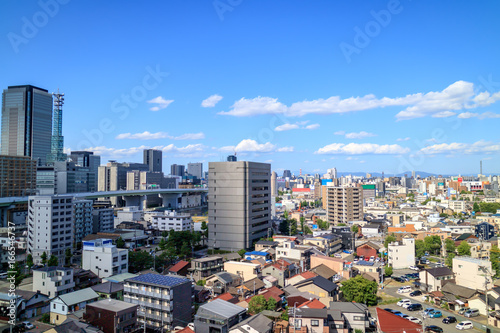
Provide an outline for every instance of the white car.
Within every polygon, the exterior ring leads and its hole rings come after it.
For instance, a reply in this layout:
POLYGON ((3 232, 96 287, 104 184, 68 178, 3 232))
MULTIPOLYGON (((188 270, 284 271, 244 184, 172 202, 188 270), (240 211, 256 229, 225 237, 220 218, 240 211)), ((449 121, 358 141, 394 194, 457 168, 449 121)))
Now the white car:
POLYGON ((457 324, 456 327, 459 330, 472 329, 473 327, 473 323, 470 321, 464 321, 462 322, 457 324))
POLYGON ((26 321, 22 323, 25 329, 33 329, 35 326, 31 323, 27 321, 26 321))
POLYGON ((409 299, 403 299, 397 302, 398 307, 399 306, 402 306, 407 303, 410 304, 411 304, 411 300, 409 299))
POLYGON ((413 266, 409 266, 409 269, 417 271, 421 271, 420 270, 417 266, 411 265, 413 266))
POLYGON ((402 307, 406 309, 412 304, 411 302, 407 302, 403 304, 402 307))
POLYGON ((421 319, 415 317, 411 317, 411 316, 407 318, 406 319, 414 323, 421 325, 422 323, 421 319))

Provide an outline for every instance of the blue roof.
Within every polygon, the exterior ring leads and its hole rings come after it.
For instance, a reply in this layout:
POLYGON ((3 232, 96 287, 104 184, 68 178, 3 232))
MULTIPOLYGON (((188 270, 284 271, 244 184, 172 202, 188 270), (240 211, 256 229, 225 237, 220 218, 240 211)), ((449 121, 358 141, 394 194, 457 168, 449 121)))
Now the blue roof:
POLYGON ((177 277, 177 276, 155 274, 151 273, 146 273, 148 274, 144 274, 125 280, 127 281, 140 282, 158 285, 161 286, 172 287, 186 282, 190 282, 190 280, 186 278, 177 277))
POLYGON ((245 256, 250 255, 254 255, 265 256, 269 255, 269 253, 260 251, 251 251, 253 252, 249 252, 245 253, 245 256))
POLYGON ((365 261, 363 260, 364 261, 360 261, 356 264, 358 265, 373 266, 374 264, 374 262, 365 261))

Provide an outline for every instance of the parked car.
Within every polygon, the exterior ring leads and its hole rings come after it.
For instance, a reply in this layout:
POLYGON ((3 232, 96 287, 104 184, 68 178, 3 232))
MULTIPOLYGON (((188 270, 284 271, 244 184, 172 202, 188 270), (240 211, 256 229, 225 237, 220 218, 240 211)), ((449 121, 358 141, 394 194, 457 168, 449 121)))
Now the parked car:
POLYGON ((424 315, 428 315, 429 313, 435 311, 435 309, 433 308, 427 308, 423 311, 424 315))
POLYGON ((409 286, 402 286, 404 287, 400 287, 397 292, 400 293, 407 293, 411 292, 411 287, 409 286))
POLYGON ((388 308, 383 309, 388 312, 393 313, 394 311, 395 310, 388 308))
POLYGON ((399 311, 393 311, 392 313, 399 316, 403 315, 403 313, 399 311))
POLYGON ((413 296, 418 296, 422 295, 422 291, 418 290, 412 292, 408 295, 413 296))
POLYGON ((464 315, 465 312, 471 309, 468 307, 463 307, 465 308, 461 308, 458 312, 459 315, 464 315))
POLYGON ((411 304, 411 300, 409 299, 403 299, 397 302, 398 307, 399 306, 403 306, 406 302, 407 303, 411 304))
POLYGON ((442 312, 438 310, 436 310, 428 313, 428 317, 433 318, 438 318, 442 317, 442 312))
POLYGON ((474 308, 467 310, 464 314, 464 316, 468 318, 472 317, 479 316, 479 313, 480 314, 478 309, 474 308))
POLYGON ((423 308, 421 304, 417 303, 414 303, 412 304, 407 307, 408 312, 409 311, 421 311, 423 308))
POLYGON ((456 317, 452 316, 449 316, 445 318, 441 321, 445 324, 448 324, 457 322, 457 321, 456 317))
POLYGON ((457 324, 456 327, 459 330, 472 329, 473 327, 473 323, 470 321, 464 321, 462 322, 457 324))
POLYGON ((405 303, 401 306, 406 309, 413 304, 411 303, 405 303))
POLYGON ((444 332, 442 328, 438 326, 434 325, 429 325, 431 326, 426 326, 425 331, 425 332, 429 332, 442 333, 444 332))
POLYGON ((400 277, 392 277, 393 280, 397 282, 400 282, 401 283, 405 281, 400 277))
POLYGON ((408 268, 412 270, 420 271, 420 270, 417 266, 413 265, 408 268))
POLYGON ((418 318, 414 317, 411 317, 411 316, 407 318, 406 319, 412 322, 420 325, 422 324, 422 320, 418 318))
POLYGON ((422 265, 416 265, 416 267, 417 267, 421 270, 423 270, 425 267, 422 265))
POLYGON ((25 322, 22 322, 22 324, 24 327, 24 328, 28 330, 31 329, 35 328, 35 326, 31 323, 27 321, 23 321, 25 322))

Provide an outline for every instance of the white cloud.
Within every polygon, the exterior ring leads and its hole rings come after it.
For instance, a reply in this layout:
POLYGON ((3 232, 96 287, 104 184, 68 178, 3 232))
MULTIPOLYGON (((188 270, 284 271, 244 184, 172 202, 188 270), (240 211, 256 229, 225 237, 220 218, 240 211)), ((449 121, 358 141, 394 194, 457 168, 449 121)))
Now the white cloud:
POLYGON ((102 146, 90 147, 84 150, 93 152, 97 155, 105 156, 109 158, 123 158, 131 156, 142 153, 143 150, 152 148, 153 149, 161 150, 165 153, 175 154, 175 156, 179 156, 183 157, 187 154, 193 154, 198 153, 197 157, 198 156, 202 156, 208 147, 201 144, 192 144, 182 147, 177 147, 173 144, 165 146, 147 146, 143 145, 136 147, 127 148, 121 149, 102 146))
POLYGON ((252 139, 244 139, 239 143, 235 146, 225 146, 218 149, 218 150, 228 152, 236 152, 240 153, 245 152, 258 152, 262 153, 277 152, 293 152, 295 148, 290 146, 286 147, 278 147, 275 145, 268 142, 260 144, 256 141, 252 139))
POLYGON ((297 124, 291 124, 287 123, 282 125, 277 126, 274 130, 277 131, 284 131, 296 129, 299 129, 299 125, 297 124))
POLYGON ((159 96, 157 97, 147 101, 147 103, 153 104, 157 104, 151 108, 149 109, 152 111, 159 111, 159 110, 167 108, 174 100, 167 100, 162 97, 163 96, 159 96))
POLYGON ((363 131, 362 131, 358 133, 354 132, 345 134, 345 138, 350 139, 360 139, 368 137, 374 137, 378 135, 371 133, 370 133, 363 131))
POLYGON ((453 116, 457 114, 456 112, 446 111, 441 111, 443 112, 439 112, 432 115, 433 118, 445 118, 453 116))
POLYGON ((343 135, 341 136, 345 135, 345 131, 337 131, 333 133, 335 134, 333 135, 343 135))
POLYGON ((347 144, 339 143, 333 143, 317 150, 314 154, 342 154, 349 155, 372 154, 403 154, 409 152, 409 148, 405 148, 400 146, 396 144, 390 145, 383 145, 368 143, 359 144, 357 143, 351 143, 347 144))
POLYGON ((402 141, 408 141, 412 138, 409 137, 405 137, 407 138, 399 138, 395 141, 401 142, 402 141))
POLYGON ((201 133, 191 133, 183 134, 179 136, 172 136, 165 132, 159 132, 153 133, 146 131, 142 133, 122 133, 117 135, 115 139, 125 139, 148 140, 162 139, 185 140, 195 140, 204 139, 205 137, 204 133, 200 132, 201 133))
POLYGON ((214 107, 217 103, 223 99, 223 97, 217 94, 213 94, 215 95, 212 95, 206 99, 202 101, 201 106, 206 108, 209 107, 214 107))
POLYGON ((305 128, 309 130, 313 130, 319 128, 320 126, 320 124, 312 124, 305 127, 305 128))
POLYGON ((277 152, 292 152, 294 151, 294 147, 290 146, 286 147, 282 147, 277 149, 277 152))
POLYGON ((296 129, 303 129, 314 130, 320 127, 320 125, 318 124, 314 124, 308 125, 306 124, 310 121, 300 121, 302 122, 297 122, 292 124, 290 123, 286 123, 282 125, 277 126, 274 130, 277 131, 284 131, 296 129))
POLYGON ((477 118, 482 120, 483 119, 489 119, 500 118, 500 114, 495 113, 491 112, 477 113, 467 112, 463 112, 465 113, 459 113, 457 117, 461 119, 477 118))
POLYGON ((375 95, 371 94, 360 97, 351 97, 343 99, 338 96, 334 96, 324 99, 296 102, 288 106, 280 102, 275 98, 260 96, 252 99, 242 98, 234 103, 228 111, 219 112, 222 115, 228 115, 240 117, 267 114, 283 114, 291 117, 312 114, 338 114, 395 106, 407 107, 396 115, 397 120, 403 120, 429 116, 443 117, 448 116, 449 112, 466 109, 488 106, 500 100, 500 92, 493 93, 485 92, 475 94, 473 83, 462 81, 456 81, 441 91, 433 92, 409 94, 405 96, 392 98, 388 97, 377 98, 375 95))
POLYGON ((437 144, 422 148, 419 152, 426 154, 465 154, 488 153, 496 153, 500 152, 500 143, 489 142, 481 140, 474 143, 460 143, 454 142, 449 144, 445 143, 437 144))

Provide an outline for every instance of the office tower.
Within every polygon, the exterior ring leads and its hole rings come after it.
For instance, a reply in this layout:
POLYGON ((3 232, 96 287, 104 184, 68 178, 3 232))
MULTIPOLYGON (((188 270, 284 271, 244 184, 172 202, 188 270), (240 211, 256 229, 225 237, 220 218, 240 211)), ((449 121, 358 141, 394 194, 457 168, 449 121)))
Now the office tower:
POLYGON ((36 162, 29 157, 21 156, 8 156, 0 155, 0 197, 27 196, 36 194, 36 162))
POLYGON ((127 177, 126 190, 140 190, 154 188, 163 188, 163 184, 165 183, 165 178, 163 172, 154 172, 134 170, 135 171, 127 171, 127 177))
POLYGON ((62 161, 56 161, 50 166, 41 166, 37 167, 36 182, 37 190, 40 195, 47 195, 73 193, 77 193, 92 192, 96 190, 97 179, 95 172, 91 172, 90 168, 77 166, 72 162, 62 161))
POLYGON ((337 177, 337 170, 336 168, 332 168, 327 170, 328 177, 326 178, 332 179, 336 179, 337 177))
POLYGON ((38 165, 45 165, 47 156, 51 151, 52 104, 52 96, 47 90, 28 85, 21 86, 10 86, 3 91, 2 98, 1 154, 3 155, 20 156, 28 156, 37 162, 38 165))
POLYGON ((143 152, 143 164, 145 164, 149 166, 149 171, 152 172, 162 172, 162 152, 161 150, 149 149, 145 149, 143 152))
POLYGON ((77 166, 89 168, 90 172, 95 172, 97 180, 97 177, 98 169, 100 165, 100 156, 96 155, 95 156, 93 152, 87 151, 72 151, 69 156, 72 162, 77 166))
POLYGON ((93 225, 93 200, 74 199, 73 203, 74 209, 74 238, 75 246, 83 241, 83 238, 92 233, 93 225))
MULTIPOLYGON (((149 171, 149 166, 145 164, 137 163, 119 163, 115 161, 110 161, 104 166, 99 166, 98 171, 98 185, 97 187, 98 191, 114 191, 125 190, 127 186, 127 173, 134 170, 145 171, 149 171)), ((112 204, 116 206, 119 198, 115 197, 110 198, 112 204)))
POLYGON ((44 251, 49 259, 52 254, 59 258, 59 265, 64 265, 64 255, 67 248, 72 249, 74 237, 73 218, 73 200, 71 196, 31 196, 28 200, 28 216, 27 220, 28 228, 28 237, 27 241, 28 253, 32 254, 34 263, 38 265, 41 261, 41 256, 44 251))
POLYGON ((271 175, 271 195, 272 197, 276 197, 278 195, 277 188, 277 174, 274 170, 271 175))
POLYGON ((267 235, 268 230, 271 226, 271 213, 270 164, 244 161, 238 162, 209 162, 209 205, 208 244, 210 248, 235 251, 250 248, 255 241, 267 235))
POLYGON ((203 164, 201 163, 188 163, 187 172, 190 175, 200 180, 203 178, 203 164))
POLYGON ((173 176, 177 176, 184 177, 185 173, 185 166, 183 165, 172 164, 171 167, 171 175, 173 176))
POLYGON ((58 93, 60 92, 52 94, 54 98, 53 128, 51 142, 51 151, 47 158, 47 163, 50 164, 57 161, 66 161, 67 156, 64 152, 64 139, 62 135, 62 107, 64 103, 64 93, 58 93))
POLYGON ((194 295, 194 288, 191 280, 178 276, 153 274, 148 273, 124 280, 124 301, 129 303, 142 305, 137 313, 139 321, 144 322, 144 317, 146 320, 146 328, 153 329, 159 331, 163 328, 166 330, 171 330, 177 326, 183 326, 192 321, 193 306, 192 295, 194 295))
POLYGON ((346 224, 351 221, 362 220, 363 218, 363 193, 361 188, 347 187, 342 187, 326 186, 327 216, 329 224, 337 225, 339 223, 344 223, 346 224))
POLYGON ((236 155, 228 155, 227 160, 227 162, 236 162, 237 160, 237 159, 236 155))
POLYGON ((291 172, 290 170, 284 170, 283 174, 283 178, 290 178, 292 177, 291 172))

